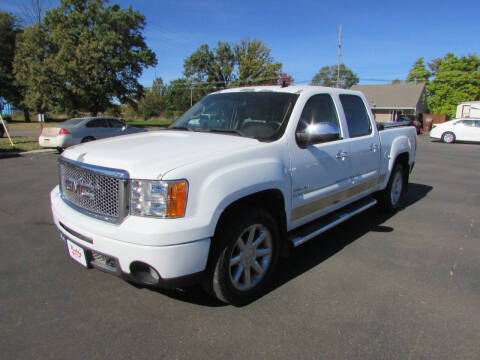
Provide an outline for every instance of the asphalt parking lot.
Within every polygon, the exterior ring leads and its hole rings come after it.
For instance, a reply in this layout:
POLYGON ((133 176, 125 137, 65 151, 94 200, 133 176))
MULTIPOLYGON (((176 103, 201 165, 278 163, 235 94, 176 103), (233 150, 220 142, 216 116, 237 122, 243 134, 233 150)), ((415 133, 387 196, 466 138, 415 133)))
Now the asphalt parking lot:
POLYGON ((293 256, 282 260, 271 287, 266 295, 246 307, 225 306, 208 297, 197 287, 185 290, 157 291, 137 287, 102 272, 85 269, 70 260, 51 220, 49 205, 49 191, 57 183, 56 154, 31 155, 0 160, 0 352, 2 359, 133 359, 241 359, 248 358, 277 359, 478 359, 480 355, 480 193, 480 144, 442 144, 420 137, 416 163, 404 209, 393 216, 385 216, 371 209, 295 250, 293 256))

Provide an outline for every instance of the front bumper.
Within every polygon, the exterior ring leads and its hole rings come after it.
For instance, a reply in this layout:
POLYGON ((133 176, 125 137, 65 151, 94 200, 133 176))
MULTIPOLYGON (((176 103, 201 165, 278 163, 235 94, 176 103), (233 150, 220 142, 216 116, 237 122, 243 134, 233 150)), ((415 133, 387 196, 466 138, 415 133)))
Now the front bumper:
POLYGON ((129 216, 120 224, 111 224, 80 213, 69 206, 61 199, 58 186, 51 191, 51 205, 54 222, 60 232, 69 239, 86 250, 87 254, 92 251, 113 258, 118 264, 118 269, 111 271, 123 277, 132 279, 132 266, 139 262, 149 265, 156 270, 161 278, 158 285, 163 286, 174 285, 179 278, 189 277, 202 272, 206 268, 210 245, 209 226, 201 226, 199 219, 167 219, 145 218, 129 216))

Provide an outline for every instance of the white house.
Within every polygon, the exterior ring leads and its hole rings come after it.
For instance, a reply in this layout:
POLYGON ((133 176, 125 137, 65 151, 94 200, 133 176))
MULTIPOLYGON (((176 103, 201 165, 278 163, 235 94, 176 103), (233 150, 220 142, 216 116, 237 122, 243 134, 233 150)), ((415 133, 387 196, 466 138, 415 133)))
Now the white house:
POLYGON ((456 118, 471 117, 476 118, 480 118, 480 101, 472 101, 468 102, 465 102, 461 103, 457 106, 456 117, 456 118))

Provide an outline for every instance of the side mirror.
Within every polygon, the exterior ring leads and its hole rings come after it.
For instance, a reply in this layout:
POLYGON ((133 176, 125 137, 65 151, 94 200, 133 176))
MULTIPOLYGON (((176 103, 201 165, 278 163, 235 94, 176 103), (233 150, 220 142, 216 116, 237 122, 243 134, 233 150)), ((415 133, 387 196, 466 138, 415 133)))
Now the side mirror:
POLYGON ((340 139, 340 133, 339 129, 337 125, 329 122, 322 122, 314 124, 308 125, 305 129, 297 132, 296 135, 296 139, 298 144, 301 148, 305 148, 312 144, 316 144, 340 139))

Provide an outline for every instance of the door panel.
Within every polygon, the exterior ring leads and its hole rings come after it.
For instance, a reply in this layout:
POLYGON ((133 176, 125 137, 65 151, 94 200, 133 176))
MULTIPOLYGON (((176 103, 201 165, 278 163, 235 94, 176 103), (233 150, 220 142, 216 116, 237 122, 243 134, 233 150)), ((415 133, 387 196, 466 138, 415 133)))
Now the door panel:
POLYGON ((381 156, 379 137, 376 128, 372 126, 372 122, 365 103, 360 96, 343 94, 339 96, 343 107, 349 131, 349 142, 351 154, 351 165, 352 185, 358 189, 357 193, 362 192, 374 187, 379 175, 381 156))
MULTIPOLYGON (((303 148, 299 147, 294 139, 290 144, 292 187, 293 191, 291 221, 305 222, 320 215, 330 207, 342 201, 347 191, 351 186, 350 147, 348 140, 336 140, 313 145, 303 148)), ((312 96, 305 105, 296 130, 301 132, 307 126, 325 122, 335 124, 341 131, 340 135, 344 135, 342 129, 333 99, 329 94, 318 94, 312 96)))

